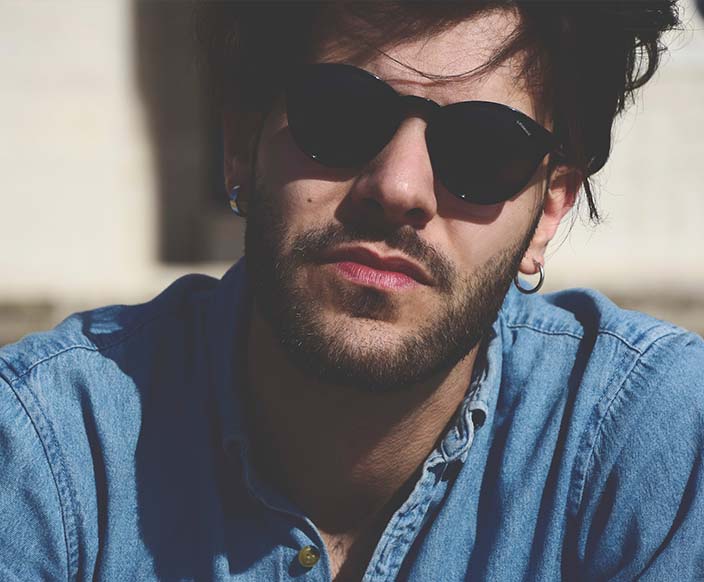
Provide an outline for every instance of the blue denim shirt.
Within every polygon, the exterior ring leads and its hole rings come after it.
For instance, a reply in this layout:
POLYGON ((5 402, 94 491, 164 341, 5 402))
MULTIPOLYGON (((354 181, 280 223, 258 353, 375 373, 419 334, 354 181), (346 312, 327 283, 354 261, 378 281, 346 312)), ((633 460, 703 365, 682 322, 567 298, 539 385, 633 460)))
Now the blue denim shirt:
MULTIPOLYGON (((115 306, 72 316, 53 331, 33 335, 0 351, 0 577, 1 581, 124 580, 330 581, 329 557, 314 523, 257 477, 248 461, 246 425, 239 402, 247 311, 243 265, 239 264, 220 281, 201 276, 181 278, 153 301, 139 306, 115 306), (307 544, 318 547, 323 555, 312 568, 303 568, 296 556, 307 544)), ((390 520, 374 552, 365 575, 367 581, 653 580, 704 580, 704 343, 699 337, 637 313, 621 310, 595 292, 582 289, 528 298, 511 289, 486 343, 467 394, 447 433, 425 461, 414 489, 390 520)))

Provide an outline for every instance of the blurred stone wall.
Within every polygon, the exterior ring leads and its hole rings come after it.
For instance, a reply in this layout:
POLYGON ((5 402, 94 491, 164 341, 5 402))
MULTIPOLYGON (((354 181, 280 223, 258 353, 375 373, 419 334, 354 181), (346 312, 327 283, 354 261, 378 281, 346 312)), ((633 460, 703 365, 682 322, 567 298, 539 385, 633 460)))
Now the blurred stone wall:
MULTIPOLYGON (((54 2, 0 0, 0 229, 0 345, 31 331, 50 327, 71 312, 113 302, 136 302, 148 299, 182 273, 198 271, 220 276, 242 251, 242 222, 229 215, 219 176, 219 138, 216 120, 202 91, 193 59, 189 2, 63 0, 54 2)), ((704 24, 687 1, 684 30, 670 38, 671 51, 656 79, 650 84, 618 128, 613 158, 599 177, 599 204, 607 220, 599 226, 566 225, 546 265, 548 290, 578 286, 596 287, 624 306, 640 309, 704 333, 704 267, 701 262, 704 238, 704 24)))

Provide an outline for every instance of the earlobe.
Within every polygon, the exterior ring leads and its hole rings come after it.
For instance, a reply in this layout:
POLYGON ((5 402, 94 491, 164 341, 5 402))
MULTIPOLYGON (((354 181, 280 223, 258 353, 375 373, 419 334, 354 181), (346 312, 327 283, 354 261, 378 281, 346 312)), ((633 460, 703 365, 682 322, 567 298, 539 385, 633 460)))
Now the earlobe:
POLYGON ((520 271, 527 275, 536 274, 539 270, 536 264, 545 265, 545 252, 549 243, 554 237, 561 222, 575 204, 577 194, 583 179, 581 173, 575 169, 567 166, 559 166, 553 170, 544 200, 542 214, 530 245, 520 264, 520 271))
POLYGON ((248 202, 250 178, 249 165, 242 162, 236 157, 228 157, 226 153, 224 161, 225 187, 227 191, 231 209, 239 216, 246 217, 248 202))

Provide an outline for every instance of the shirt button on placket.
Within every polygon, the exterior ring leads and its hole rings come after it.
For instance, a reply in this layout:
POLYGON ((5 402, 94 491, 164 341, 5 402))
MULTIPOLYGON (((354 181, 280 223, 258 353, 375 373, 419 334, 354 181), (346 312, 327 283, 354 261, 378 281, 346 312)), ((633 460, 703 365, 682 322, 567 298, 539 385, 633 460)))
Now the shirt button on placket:
POLYGON ((309 569, 316 565, 320 558, 320 551, 316 547, 311 545, 302 547, 298 554, 298 560, 301 565, 305 568, 309 569))

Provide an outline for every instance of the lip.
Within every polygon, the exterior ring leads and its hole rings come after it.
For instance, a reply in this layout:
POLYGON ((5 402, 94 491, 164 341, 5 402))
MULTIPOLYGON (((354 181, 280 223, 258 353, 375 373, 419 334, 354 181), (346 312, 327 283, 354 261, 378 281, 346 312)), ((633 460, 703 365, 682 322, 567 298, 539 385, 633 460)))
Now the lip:
POLYGON ((432 286, 433 281, 429 274, 419 265, 399 255, 383 256, 368 248, 359 246, 338 248, 324 254, 322 259, 324 263, 357 263, 379 271, 394 273, 400 273, 423 285, 432 286))

